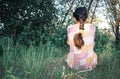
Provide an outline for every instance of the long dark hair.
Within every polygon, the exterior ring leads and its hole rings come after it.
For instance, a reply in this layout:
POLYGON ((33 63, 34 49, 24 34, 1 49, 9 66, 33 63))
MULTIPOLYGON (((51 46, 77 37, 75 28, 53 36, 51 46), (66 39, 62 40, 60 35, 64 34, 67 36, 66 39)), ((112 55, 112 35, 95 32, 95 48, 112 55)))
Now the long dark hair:
MULTIPOLYGON (((88 12, 86 8, 84 7, 78 7, 73 14, 73 18, 74 16, 76 20, 80 23, 79 28, 80 30, 84 30, 84 23, 86 20, 88 16, 88 12)), ((75 46, 79 49, 81 49, 81 48, 84 44, 82 33, 77 33, 74 38, 74 42, 75 46)))

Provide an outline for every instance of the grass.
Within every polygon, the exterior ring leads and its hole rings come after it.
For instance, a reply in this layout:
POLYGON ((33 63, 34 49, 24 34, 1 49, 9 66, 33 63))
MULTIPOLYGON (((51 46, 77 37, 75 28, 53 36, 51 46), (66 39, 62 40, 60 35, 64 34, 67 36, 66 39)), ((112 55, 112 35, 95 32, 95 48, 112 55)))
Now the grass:
POLYGON ((119 79, 120 70, 119 66, 120 64, 119 57, 120 53, 119 50, 111 47, 111 40, 107 41, 107 43, 105 44, 101 42, 106 39, 101 39, 105 37, 101 37, 99 41, 98 42, 98 38, 97 41, 95 49, 96 53, 99 55, 99 59, 97 67, 91 71, 80 73, 76 75, 75 73, 79 71, 77 71, 71 70, 66 64, 64 61, 65 57, 67 54, 69 50, 67 46, 66 48, 60 47, 56 47, 52 44, 49 42, 46 44, 41 44, 38 46, 32 46, 28 47, 18 44, 20 45, 13 46, 12 44, 12 40, 7 38, 4 38, 0 39, 0 45, 2 46, 4 53, 0 58, 0 79, 80 79, 80 75, 81 76, 88 79, 119 79), (63 71, 64 69, 64 73, 63 71))

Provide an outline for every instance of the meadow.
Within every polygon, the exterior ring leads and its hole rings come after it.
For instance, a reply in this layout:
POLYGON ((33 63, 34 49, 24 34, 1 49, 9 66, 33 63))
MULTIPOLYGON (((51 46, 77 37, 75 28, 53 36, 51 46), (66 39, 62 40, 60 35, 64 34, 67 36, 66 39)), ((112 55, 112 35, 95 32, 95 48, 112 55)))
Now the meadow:
POLYGON ((0 0, 0 79, 120 79, 119 77, 120 73, 120 28, 119 30, 120 22, 120 0, 0 0), (69 47, 66 42, 67 40, 67 35, 66 30, 67 26, 68 26, 74 23, 73 14, 73 13, 77 7, 82 7, 80 6, 84 6, 87 8, 88 12, 87 12, 89 16, 86 22, 94 24, 97 28, 99 27, 103 27, 106 29, 102 30, 96 30, 95 45, 94 49, 96 53, 98 56, 98 63, 96 67, 96 68, 86 72, 78 71, 73 70, 68 67, 65 61, 66 55, 67 55, 69 51, 69 47), (108 31, 107 33, 107 29, 109 29, 108 31), (106 27, 108 26, 109 28, 106 27))
MULTIPOLYGON (((13 45, 12 40, 11 38, 5 37, 0 38, 0 51, 4 53, 0 56, 0 79, 80 79, 80 77, 82 77, 88 79, 120 79, 119 77, 120 71, 119 64, 120 66, 120 56, 119 45, 118 48, 114 45, 114 38, 108 33, 103 33, 99 31, 96 32, 96 37, 95 42, 96 40, 95 48, 96 49, 94 49, 98 56, 98 64, 96 68, 90 71, 84 72, 83 72, 76 74, 76 73, 80 71, 75 71, 69 68, 64 61, 66 56, 69 51, 69 47, 67 45, 63 46, 57 46, 50 41, 49 41, 46 43, 45 44, 41 43, 37 46, 29 45, 31 46, 26 46, 21 44, 13 45)), ((64 40, 65 42, 67 41, 65 40, 64 40)))

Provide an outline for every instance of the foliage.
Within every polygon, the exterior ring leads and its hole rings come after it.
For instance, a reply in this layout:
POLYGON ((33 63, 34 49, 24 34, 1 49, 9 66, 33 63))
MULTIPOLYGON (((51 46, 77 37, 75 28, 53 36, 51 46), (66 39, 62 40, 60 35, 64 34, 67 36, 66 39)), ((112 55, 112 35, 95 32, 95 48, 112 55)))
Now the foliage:
MULTIPOLYGON (((19 44, 15 46, 12 43, 12 39, 8 38, 1 38, 0 44, 1 44, 3 48, 4 54, 0 59, 1 59, 0 62, 2 62, 5 69, 5 73, 2 77, 4 79, 25 79, 23 78, 30 79, 62 79, 63 67, 64 65, 64 73, 65 75, 69 75, 68 78, 77 79, 79 78, 78 75, 91 79, 104 79, 102 78, 109 79, 118 79, 119 77, 119 61, 118 61, 120 54, 118 49, 112 48, 111 47, 112 42, 111 37, 97 30, 96 33, 96 40, 95 51, 98 55, 98 59, 99 59, 97 67, 94 70, 78 74, 76 77, 74 74, 80 71, 76 71, 69 69, 64 60, 65 60, 66 54, 67 56, 68 49, 62 49, 63 46, 56 47, 54 44, 49 41, 45 44, 42 44, 42 43, 38 46, 26 46, 19 44)), ((55 42, 58 43, 58 41, 55 42)), ((0 77, 1 78, 1 74, 0 77)))
POLYGON ((8 78, 12 79, 13 77, 18 79, 24 78, 35 79, 39 78, 44 79, 43 76, 43 72, 45 72, 45 63, 46 59, 60 57, 63 55, 65 55, 65 51, 67 51, 60 48, 57 48, 49 42, 46 44, 42 44, 41 42, 40 46, 32 46, 28 47, 23 45, 20 45, 20 44, 16 46, 12 45, 12 40, 7 38, 1 38, 2 42, 1 42, 4 49, 2 50, 4 50, 4 54, 2 60, 3 65, 5 68, 6 73, 5 74, 5 79, 8 78), (5 44, 6 43, 8 44, 5 44))
POLYGON ((76 8, 80 6, 84 6, 90 9, 89 10, 91 9, 92 13, 93 11, 94 4, 91 3, 96 3, 96 0, 95 2, 92 0, 67 0, 61 1, 63 0, 58 0, 54 2, 56 3, 55 6, 58 10, 58 11, 57 15, 59 20, 58 21, 60 22, 57 22, 61 24, 59 25, 63 25, 68 26, 65 24, 67 24, 71 23, 72 19, 71 21, 72 14, 75 9, 76 8))
MULTIPOLYGON (((16 0, 18 1, 10 0, 2 0, 1 3, 2 3, 1 8, 2 6, 2 14, 1 18, 3 23, 5 24, 3 29, 2 30, 2 34, 0 34, 0 35, 7 36, 13 39, 13 42, 14 44, 19 43, 27 45, 37 45, 41 42, 45 44, 50 38, 51 42, 55 44, 56 42, 57 41, 58 41, 57 45, 60 46, 64 46, 62 45, 66 44, 66 41, 62 41, 65 40, 66 40, 66 32, 65 30, 68 25, 68 24, 73 22, 73 20, 71 20, 71 14, 70 14, 75 8, 79 6, 84 5, 87 7, 89 7, 91 6, 90 2, 93 0, 90 1, 86 0, 73 0, 68 1, 68 0, 63 1, 47 0, 46 1, 42 0, 32 0, 34 1, 28 0, 16 0), (74 6, 72 5, 77 4, 74 6), (62 39, 60 38, 63 38, 63 40, 62 39), (59 5, 61 6, 58 6, 59 5), (64 8, 65 7, 67 8, 64 8), (58 17, 60 18, 57 18, 58 17)), ((91 9, 92 10, 94 8, 91 8, 91 9)))
POLYGON ((38 44, 41 41, 46 42, 44 41, 42 40, 46 40, 41 36, 45 35, 47 38, 54 30, 54 25, 55 27, 54 23, 56 18, 56 13, 55 15, 56 9, 54 6, 54 4, 53 0, 31 0, 33 1, 29 0, 16 0, 18 1, 10 0, 11 1, 7 0, 2 0, 1 3, 2 3, 1 8, 2 6, 2 14, 1 18, 3 23, 5 24, 4 26, 4 30, 2 34, 6 34, 4 35, 11 37, 15 43, 18 42, 23 43, 28 45, 32 43, 34 44, 38 44))
MULTIPOLYGON (((97 27, 95 35, 95 50, 99 55, 101 52, 102 51, 105 49, 106 45, 107 45, 111 42, 112 43, 111 41, 113 40, 112 35, 109 34, 111 33, 100 31, 97 27), (97 50, 96 51, 96 49, 97 49, 97 50)), ((111 44, 110 48, 112 46, 111 44)))
POLYGON ((107 9, 107 14, 108 14, 107 18, 109 19, 109 23, 112 27, 112 31, 113 31, 115 37, 116 45, 119 45, 120 41, 120 28, 119 30, 120 26, 120 15, 119 17, 120 13, 120 1, 118 0, 106 0, 108 1, 104 0, 106 9, 107 9))
POLYGON ((66 47, 67 45, 66 41, 67 43, 67 32, 66 28, 62 27, 60 27, 56 30, 56 33, 52 34, 54 35, 51 35, 50 39, 52 43, 53 44, 57 46, 61 46, 59 47, 63 46, 61 47, 66 47))

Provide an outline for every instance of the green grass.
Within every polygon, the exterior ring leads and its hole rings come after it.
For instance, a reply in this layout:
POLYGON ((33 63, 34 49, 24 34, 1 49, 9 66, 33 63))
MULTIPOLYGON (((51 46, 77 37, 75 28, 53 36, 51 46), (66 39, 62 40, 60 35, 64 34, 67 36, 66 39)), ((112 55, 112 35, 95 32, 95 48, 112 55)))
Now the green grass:
POLYGON ((19 44, 15 46, 12 45, 12 40, 7 38, 4 38, 0 39, 0 44, 2 47, 4 51, 3 57, 2 55, 0 58, 0 71, 1 71, 0 75, 0 79, 77 79, 81 78, 77 76, 80 75, 83 77, 89 79, 119 79, 120 70, 119 66, 120 64, 119 57, 120 53, 118 49, 112 48, 111 45, 112 40, 107 41, 107 42, 105 45, 101 44, 104 39, 101 39, 105 37, 101 37, 98 42, 98 39, 96 45, 95 50, 98 55, 99 55, 99 59, 97 67, 91 71, 80 73, 77 75, 75 73, 79 71, 77 71, 71 70, 66 64, 64 61, 65 57, 67 54, 69 50, 68 47, 64 48, 62 46, 58 48, 59 47, 56 47, 52 44, 49 42, 46 44, 41 44, 38 46, 33 46, 31 45, 30 47, 24 46, 19 44), (62 75, 63 71, 63 67, 65 67, 65 69, 64 74, 69 77, 63 78, 62 75))

